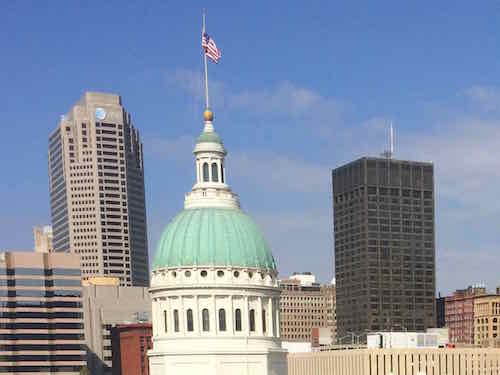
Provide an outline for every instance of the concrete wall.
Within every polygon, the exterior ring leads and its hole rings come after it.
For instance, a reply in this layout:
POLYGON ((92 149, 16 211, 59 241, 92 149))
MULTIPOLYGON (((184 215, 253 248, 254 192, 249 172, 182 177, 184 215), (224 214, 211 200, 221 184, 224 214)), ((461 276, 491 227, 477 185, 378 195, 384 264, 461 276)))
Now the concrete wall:
POLYGON ((88 354, 87 359, 90 372, 93 375, 111 374, 112 364, 111 335, 111 330, 113 326, 120 324, 134 323, 142 320, 147 321, 151 321, 151 300, 148 293, 148 288, 142 287, 133 287, 98 285, 90 285, 83 287, 83 301, 84 315, 85 337, 88 349, 88 354))
POLYGON ((290 353, 305 353, 312 352, 312 346, 311 342, 298 342, 282 341, 282 348, 287 350, 289 354, 290 353))
POLYGON ((296 353, 288 355, 288 375, 405 375, 466 375, 500 374, 500 349, 414 349, 410 350, 394 349, 360 349, 358 350, 346 350, 306 353, 296 353))

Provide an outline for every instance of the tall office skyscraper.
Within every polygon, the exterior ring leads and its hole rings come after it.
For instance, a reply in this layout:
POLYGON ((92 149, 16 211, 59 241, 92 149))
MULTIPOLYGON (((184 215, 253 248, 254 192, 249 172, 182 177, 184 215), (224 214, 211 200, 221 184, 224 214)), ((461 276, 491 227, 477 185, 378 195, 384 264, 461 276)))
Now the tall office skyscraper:
POLYGON ((60 124, 49 136, 49 179, 54 251, 68 251, 80 254, 83 279, 93 276, 111 276, 120 278, 120 285, 149 286, 148 254, 142 146, 137 129, 132 125, 130 114, 123 108, 120 95, 87 92, 61 119, 60 124))
POLYGON ((354 332, 362 335, 365 331, 390 330, 422 330, 435 325, 435 246, 434 223, 434 189, 433 164, 429 163, 379 158, 364 157, 332 171, 335 242, 335 274, 337 286, 337 337, 354 332))

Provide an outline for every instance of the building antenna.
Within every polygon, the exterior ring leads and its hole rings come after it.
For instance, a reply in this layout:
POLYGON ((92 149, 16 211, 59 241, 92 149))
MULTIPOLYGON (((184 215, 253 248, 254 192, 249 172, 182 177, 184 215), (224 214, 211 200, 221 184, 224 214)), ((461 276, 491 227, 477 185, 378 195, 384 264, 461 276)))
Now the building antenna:
POLYGON ((387 149, 380 155, 383 157, 390 159, 393 157, 394 151, 394 137, 393 124, 391 119, 390 125, 390 129, 389 138, 390 136, 389 143, 389 149, 387 149))
POLYGON ((393 124, 391 119, 390 126, 390 156, 392 157, 394 153, 394 141, 393 124))

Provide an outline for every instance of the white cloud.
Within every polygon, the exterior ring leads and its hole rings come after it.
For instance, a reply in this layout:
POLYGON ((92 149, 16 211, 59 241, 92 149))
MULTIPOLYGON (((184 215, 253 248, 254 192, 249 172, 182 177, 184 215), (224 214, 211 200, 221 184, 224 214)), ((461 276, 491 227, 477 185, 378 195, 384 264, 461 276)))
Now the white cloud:
POLYGON ((261 152, 254 150, 245 150, 245 152, 234 152, 228 162, 231 169, 231 174, 238 178, 242 178, 250 184, 263 191, 284 192, 316 193, 329 191, 329 187, 330 173, 328 167, 320 165, 292 159, 286 156, 265 152, 261 152))
POLYGON ((488 290, 494 290, 495 286, 500 286, 500 280, 498 273, 499 262, 496 247, 488 248, 479 247, 466 251, 456 248, 452 250, 445 248, 440 249, 437 253, 437 278, 438 290, 444 295, 458 289, 464 288, 470 285, 477 284, 485 284, 488 290))
POLYGON ((328 118, 338 119, 341 106, 337 100, 319 95, 319 94, 309 89, 297 86, 288 81, 283 81, 271 88, 267 89, 237 93, 231 95, 229 105, 234 109, 250 109, 260 115, 266 116, 271 115, 280 115, 288 117, 328 118))
MULTIPOLYGON (((286 119, 308 119, 307 127, 316 129, 324 134, 326 128, 338 122, 346 104, 332 97, 325 97, 314 91, 307 88, 298 86, 289 81, 282 81, 269 88, 257 90, 246 90, 239 92, 232 90, 223 82, 215 80, 209 80, 209 88, 211 101, 214 111, 228 113, 234 111, 240 113, 246 113, 246 116, 261 117, 267 119, 271 117, 278 117, 286 119)), ((188 94, 201 103, 204 97, 203 77, 201 73, 186 69, 179 69, 172 73, 167 74, 167 81, 178 86, 188 94)))
MULTIPOLYGON (((187 94, 193 98, 196 102, 200 104, 200 109, 204 105, 205 97, 204 79, 201 71, 197 71, 186 69, 178 69, 174 71, 166 74, 166 78, 167 84, 175 85, 181 89, 187 94)), ((209 82, 209 89, 211 104, 212 108, 224 109, 226 106, 226 102, 227 90, 224 83, 217 80, 211 79, 209 82)))
MULTIPOLYGON (((329 166, 310 163, 274 153, 248 149, 242 152, 233 151, 227 161, 227 167, 230 171, 230 179, 236 178, 244 180, 248 184, 259 190, 267 192, 288 192, 311 193, 322 193, 330 191, 329 187, 330 181, 330 171, 329 166)), ((193 156, 189 151, 193 148, 195 140, 192 136, 183 135, 176 138, 153 138, 146 141, 153 158, 178 162, 192 161, 193 156)))
POLYGON ((488 86, 473 86, 463 91, 463 94, 475 104, 479 105, 482 110, 488 111, 492 111, 500 109, 500 90, 498 87, 488 86))
POLYGON ((270 212, 254 210, 254 216, 257 223, 262 229, 270 245, 279 267, 280 275, 284 277, 295 272, 311 271, 323 282, 329 281, 333 276, 334 267, 333 258, 333 247, 332 216, 326 211, 296 211, 270 212))
POLYGON ((441 197, 460 203, 466 214, 480 215, 494 211, 500 213, 500 200, 496 199, 498 188, 500 184, 500 168, 498 167, 500 158, 500 121, 487 122, 475 119, 463 119, 451 124, 433 129, 431 133, 421 135, 417 134, 405 134, 401 139, 401 152, 413 159, 434 161, 437 187, 441 197))
POLYGON ((192 159, 192 155, 189 151, 193 149, 195 141, 193 136, 188 135, 183 135, 176 138, 159 138, 157 137, 144 140, 148 147, 148 152, 152 153, 153 157, 164 160, 182 161, 192 159))
POLYGON ((185 69, 180 69, 166 74, 167 83, 171 83, 176 85, 190 95, 199 98, 203 98, 203 77, 201 72, 196 72, 191 70, 185 69))
POLYGON ((388 130, 390 126, 391 120, 387 118, 379 116, 377 116, 368 119, 361 124, 361 128, 371 132, 388 134, 388 130))

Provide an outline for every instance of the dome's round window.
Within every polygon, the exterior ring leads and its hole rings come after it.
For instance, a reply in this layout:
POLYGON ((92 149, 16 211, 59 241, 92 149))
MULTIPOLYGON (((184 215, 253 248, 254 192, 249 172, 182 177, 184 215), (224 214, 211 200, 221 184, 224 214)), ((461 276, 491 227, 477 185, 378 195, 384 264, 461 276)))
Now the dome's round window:
POLYGON ((224 276, 224 271, 220 270, 218 271, 217 272, 217 276, 222 277, 224 276))
POLYGON ((234 271, 233 275, 234 275, 235 278, 238 278, 239 276, 239 272, 238 271, 234 271))
POLYGON ((188 269, 186 272, 185 270, 185 275, 186 277, 190 277, 191 275, 191 273, 188 269))
POLYGON ((249 279, 250 278, 254 277, 253 276, 253 272, 248 272, 249 279))
POLYGON ((173 277, 175 278, 177 275, 176 271, 173 271, 172 274, 173 277))
POLYGON ((206 270, 202 270, 200 273, 202 277, 206 277, 207 275, 207 271, 206 270))

